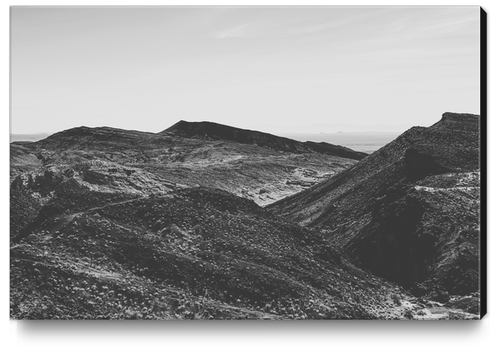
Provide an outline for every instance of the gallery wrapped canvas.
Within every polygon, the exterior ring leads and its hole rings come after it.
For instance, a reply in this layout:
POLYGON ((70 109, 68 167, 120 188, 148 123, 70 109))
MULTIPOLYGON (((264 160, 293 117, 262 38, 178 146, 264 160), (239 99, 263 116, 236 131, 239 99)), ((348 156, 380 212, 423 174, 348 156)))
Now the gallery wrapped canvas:
POLYGON ((482 280, 481 148, 483 143, 480 69, 486 62, 480 59, 484 13, 477 7, 11 7, 11 77, 12 85, 10 163, 10 318, 16 320, 91 320, 95 319, 200 320, 476 320, 486 312, 481 298, 482 280))

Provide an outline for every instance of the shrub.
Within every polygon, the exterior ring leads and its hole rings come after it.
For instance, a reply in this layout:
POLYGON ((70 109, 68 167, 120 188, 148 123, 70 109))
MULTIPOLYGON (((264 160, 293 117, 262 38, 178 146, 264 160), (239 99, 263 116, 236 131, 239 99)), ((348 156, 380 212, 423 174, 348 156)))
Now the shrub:
POLYGON ((391 297, 394 303, 398 306, 402 305, 401 304, 401 301, 400 296, 396 294, 392 294, 391 297))
POLYGON ((404 313, 404 317, 408 319, 413 319, 413 313, 411 312, 412 311, 407 309, 404 313))

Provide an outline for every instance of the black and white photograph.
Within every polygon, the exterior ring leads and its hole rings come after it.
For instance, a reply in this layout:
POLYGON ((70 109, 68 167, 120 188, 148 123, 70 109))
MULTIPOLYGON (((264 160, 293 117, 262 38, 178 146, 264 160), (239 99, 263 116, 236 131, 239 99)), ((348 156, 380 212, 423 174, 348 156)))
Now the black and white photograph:
POLYGON ((484 251, 480 185, 484 132, 481 115, 486 115, 482 52, 487 13, 479 6, 10 6, 10 193, 9 306, 11 320, 393 320, 479 320, 487 313, 482 301, 482 257, 484 251))

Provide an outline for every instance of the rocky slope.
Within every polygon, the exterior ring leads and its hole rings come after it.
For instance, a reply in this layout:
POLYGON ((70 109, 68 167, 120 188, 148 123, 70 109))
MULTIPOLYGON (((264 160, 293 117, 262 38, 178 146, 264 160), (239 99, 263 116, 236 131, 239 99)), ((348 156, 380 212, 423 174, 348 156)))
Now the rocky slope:
POLYGON ((459 295, 469 295, 479 291, 480 154, 479 133, 479 115, 446 113, 439 122, 428 128, 416 127, 409 130, 392 142, 360 162, 323 183, 271 205, 269 210, 323 233, 324 239, 343 249, 354 259, 356 264, 372 273, 410 288, 414 294, 437 298, 443 301, 449 298, 448 294, 459 295))
POLYGON ((29 233, 20 234, 11 247, 11 317, 15 319, 414 319, 442 318, 447 319, 474 319, 478 317, 458 308, 448 309, 435 302, 417 299, 395 285, 373 276, 353 266, 345 256, 327 244, 321 243, 318 234, 271 215, 252 202, 215 189, 203 188, 188 188, 151 197, 133 197, 104 193, 89 193, 88 189, 73 181, 42 208, 36 221, 28 226, 29 233))

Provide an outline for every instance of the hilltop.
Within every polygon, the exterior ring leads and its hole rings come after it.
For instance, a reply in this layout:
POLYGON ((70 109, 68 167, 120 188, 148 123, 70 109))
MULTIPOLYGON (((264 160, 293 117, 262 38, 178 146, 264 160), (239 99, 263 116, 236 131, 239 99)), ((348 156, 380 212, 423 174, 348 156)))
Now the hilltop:
POLYGON ((210 122, 192 122, 180 121, 160 134, 176 134, 180 136, 190 137, 199 136, 216 140, 227 140, 247 144, 251 144, 276 150, 295 153, 308 153, 315 152, 323 154, 335 155, 341 157, 359 160, 367 156, 365 153, 354 151, 346 147, 338 146, 323 142, 317 143, 309 141, 301 142, 287 138, 257 131, 247 130, 210 122))

